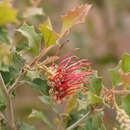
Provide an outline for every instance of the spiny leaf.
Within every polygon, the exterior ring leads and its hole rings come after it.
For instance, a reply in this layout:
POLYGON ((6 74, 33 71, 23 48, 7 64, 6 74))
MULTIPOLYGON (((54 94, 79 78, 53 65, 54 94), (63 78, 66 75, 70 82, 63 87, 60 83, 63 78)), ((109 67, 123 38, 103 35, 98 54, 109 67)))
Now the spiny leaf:
POLYGON ((50 98, 51 97, 47 96, 43 95, 45 96, 40 96, 39 99, 44 103, 48 105, 50 105, 52 103, 50 98))
POLYGON ((112 84, 115 85, 120 85, 122 82, 120 74, 118 70, 120 68, 112 68, 114 69, 110 69, 109 72, 112 80, 112 84))
POLYGON ((90 92, 88 92, 88 104, 93 104, 102 103, 103 102, 102 98, 101 98, 98 96, 90 92))
POLYGON ((29 71, 28 69, 27 76, 32 80, 33 80, 37 78, 40 78, 40 72, 38 71, 29 71))
POLYGON ((85 22, 85 18, 88 13, 89 9, 90 11, 91 5, 85 4, 83 5, 82 5, 73 9, 74 10, 69 11, 66 15, 62 16, 63 26, 62 24, 62 29, 61 33, 63 34, 69 32, 72 27, 77 24, 84 23, 85 22))
POLYGON ((41 120, 45 123, 51 128, 52 128, 52 126, 48 119, 47 118, 43 113, 44 112, 41 112, 36 110, 32 110, 32 112, 29 116, 29 118, 35 118, 41 120))
POLYGON ((121 62, 121 67, 122 69, 125 73, 130 72, 130 55, 128 54, 124 54, 122 59, 121 62))
POLYGON ((45 80, 39 79, 41 78, 37 78, 32 81, 24 80, 20 82, 22 83, 29 86, 30 87, 34 89, 43 94, 48 95, 49 94, 48 89, 47 81, 45 80))
POLYGON ((53 30, 49 17, 44 23, 39 26, 39 30, 42 32, 44 39, 46 47, 51 46, 49 45, 55 44, 57 40, 59 37, 59 35, 53 30))
POLYGON ((25 61, 22 57, 23 56, 21 56, 17 53, 16 52, 14 53, 13 54, 12 58, 13 66, 15 66, 15 69, 19 71, 24 65, 25 61))
POLYGON ((0 2, 0 24, 4 24, 17 22, 16 15, 17 17, 17 10, 11 7, 10 4, 4 1, 2 2, 0 2))
POLYGON ((10 40, 9 42, 8 31, 4 28, 0 27, 0 43, 4 43, 9 44, 10 40))
POLYGON ((33 26, 30 26, 26 24, 23 24, 17 31, 21 32, 21 34, 25 36, 28 40, 29 44, 28 42, 30 48, 30 52, 34 55, 38 55, 40 50, 41 39, 41 35, 37 33, 36 32, 33 26))
POLYGON ((0 44, 0 62, 5 64, 9 64, 11 59, 11 50, 10 52, 11 46, 10 45, 4 44, 0 44))

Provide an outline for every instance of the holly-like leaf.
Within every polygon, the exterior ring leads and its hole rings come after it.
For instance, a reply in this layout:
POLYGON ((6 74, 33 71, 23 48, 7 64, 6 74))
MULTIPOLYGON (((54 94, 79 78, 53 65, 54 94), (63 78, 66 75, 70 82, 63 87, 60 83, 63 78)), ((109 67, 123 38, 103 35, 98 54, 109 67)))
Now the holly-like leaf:
POLYGON ((4 1, 0 2, 0 24, 4 24, 17 22, 16 15, 17 17, 17 10, 11 7, 9 3, 6 2, 8 1, 4 1))
POLYGON ((62 29, 61 33, 63 34, 69 32, 71 28, 75 25, 82 23, 84 23, 85 22, 86 14, 87 16, 89 9, 90 11, 91 5, 85 4, 83 5, 82 5, 73 9, 74 10, 69 11, 66 15, 62 16, 63 26, 62 24, 62 29))
POLYGON ((91 81, 90 86, 90 91, 95 94, 99 96, 100 94, 100 92, 103 86, 102 82, 102 78, 98 77, 94 77, 91 81))
POLYGON ((0 75, 0 87, 1 85, 0 90, 0 111, 1 111, 5 110, 7 103, 6 98, 5 100, 5 96, 2 89, 3 88, 5 87, 4 81, 1 75, 1 72, 0 75))
POLYGON ((121 67, 122 69, 125 73, 130 72, 130 55, 128 54, 124 54, 122 59, 121 62, 121 67))
POLYGON ((38 71, 29 71, 28 69, 27 76, 32 80, 33 80, 37 78, 40 78, 40 72, 38 71))
POLYGON ((56 43, 58 38, 59 38, 59 35, 53 30, 49 17, 44 23, 39 26, 39 29, 43 35, 46 47, 50 46, 51 45, 56 43))
POLYGON ((115 85, 119 85, 123 82, 122 81, 120 74, 118 70, 120 68, 112 68, 114 69, 110 69, 109 72, 110 75, 112 80, 112 84, 115 85))
POLYGON ((125 96, 122 101, 122 106, 130 117, 130 94, 129 94, 125 96))
POLYGON ((26 24, 24 24, 16 31, 18 31, 24 36, 27 38, 29 43, 28 42, 29 46, 30 49, 28 50, 34 55, 38 55, 40 50, 41 44, 41 35, 37 33, 36 32, 33 26, 30 26, 26 24))
POLYGON ((24 80, 20 82, 22 83, 29 86, 30 87, 34 89, 43 94, 48 95, 49 94, 49 90, 48 87, 49 87, 46 80, 43 80, 39 78, 37 78, 32 81, 24 80))
POLYGON ((130 72, 126 73, 121 73, 121 77, 124 84, 124 86, 125 84, 127 88, 130 84, 130 72))
POLYGON ((8 31, 4 28, 0 27, 0 43, 4 43, 9 44, 9 42, 8 31))
POLYGON ((52 102, 49 96, 47 96, 43 95, 45 96, 40 96, 39 99, 45 104, 50 105, 52 102))
POLYGON ((5 64, 9 64, 11 59, 11 50, 10 52, 11 46, 10 45, 4 44, 0 44, 0 62, 5 64))
POLYGON ((51 128, 52 128, 52 126, 50 122, 44 114, 44 113, 36 110, 32 110, 32 112, 29 116, 29 118, 35 118, 41 120, 45 123, 51 128))
POLYGON ((101 98, 98 96, 90 92, 88 92, 88 104, 93 104, 102 103, 103 102, 102 98, 101 98))
POLYGON ((17 53, 15 52, 14 54, 13 52, 12 61, 13 66, 15 66, 15 69, 19 71, 20 71, 23 66, 24 66, 25 62, 25 60, 21 57, 23 56, 21 56, 17 53))

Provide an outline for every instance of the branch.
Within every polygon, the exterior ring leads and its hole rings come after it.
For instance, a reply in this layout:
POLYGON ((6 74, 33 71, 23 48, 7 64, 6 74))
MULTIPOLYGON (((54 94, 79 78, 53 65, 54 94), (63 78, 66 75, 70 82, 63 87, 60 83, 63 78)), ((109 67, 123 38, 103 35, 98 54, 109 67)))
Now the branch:
POLYGON ((11 128, 11 130, 16 130, 14 117, 14 113, 12 101, 10 94, 9 94, 3 79, 0 73, 0 87, 4 94, 8 102, 9 111, 10 119, 8 119, 8 122, 11 128))
POLYGON ((91 114, 91 111, 90 111, 83 116, 77 121, 66 129, 67 130, 71 130, 77 126, 79 124, 86 118, 91 114))
POLYGON ((24 69, 22 69, 20 73, 13 84, 11 86, 8 90, 9 93, 13 93, 12 92, 17 86, 16 85, 19 81, 21 77, 25 74, 25 70, 24 73, 22 70, 24 69))
POLYGON ((5 116, 1 111, 0 113, 0 118, 6 121, 7 123, 8 121, 5 116))
POLYGON ((122 94, 120 95, 130 94, 130 90, 113 90, 112 92, 115 94, 122 94))

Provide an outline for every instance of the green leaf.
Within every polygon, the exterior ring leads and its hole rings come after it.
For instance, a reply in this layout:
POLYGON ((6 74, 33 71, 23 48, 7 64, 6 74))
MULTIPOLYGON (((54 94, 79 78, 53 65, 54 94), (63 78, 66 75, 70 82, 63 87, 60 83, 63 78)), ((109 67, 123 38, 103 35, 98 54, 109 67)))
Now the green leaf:
POLYGON ((5 83, 6 84, 11 85, 14 81, 18 75, 18 73, 19 73, 17 69, 12 66, 9 66, 8 70, 9 68, 9 71, 0 71, 5 83))
POLYGON ((52 128, 52 126, 50 122, 47 118, 43 113, 43 112, 38 111, 36 110, 32 110, 32 112, 29 116, 29 118, 35 118, 41 120, 45 123, 51 128, 52 128))
POLYGON ((88 104, 93 104, 102 103, 103 101, 103 99, 99 97, 98 96, 93 94, 94 93, 88 92, 88 96, 87 101, 88 99, 88 104))
POLYGON ((48 105, 50 105, 52 102, 49 96, 47 96, 43 95, 45 96, 40 96, 39 99, 44 103, 48 105))
POLYGON ((11 59, 11 53, 10 49, 11 51, 11 46, 7 44, 0 44, 0 63, 2 63, 8 65, 10 63, 11 59))
POLYGON ((10 4, 11 3, 8 3, 5 1, 1 2, 0 3, 0 24, 4 24, 17 22, 16 15, 17 17, 17 10, 11 7, 10 4))
POLYGON ((130 94, 129 94, 125 96, 124 97, 122 101, 122 106, 130 117, 130 94))
POLYGON ((4 43, 9 44, 9 39, 7 30, 4 28, 0 27, 0 43, 4 43))
POLYGON ((4 111, 6 107, 7 103, 3 93, 0 88, 0 111, 4 111))
POLYGON ((128 54, 124 54, 122 59, 121 62, 121 67, 123 71, 127 73, 128 72, 130 72, 130 55, 128 54))
POLYGON ((47 87, 49 87, 46 80, 43 80, 39 78, 36 78, 38 79, 34 79, 33 81, 24 80, 20 82, 24 84, 25 84, 36 90, 41 93, 47 95, 49 94, 49 88, 47 87))
POLYGON ((0 72, 0 111, 4 111, 6 107, 7 103, 4 92, 4 88, 6 87, 2 76, 0 72))
POLYGON ((29 125, 25 123, 21 123, 23 124, 20 124, 20 126, 19 130, 36 130, 34 127, 29 125))
POLYGON ((89 87, 91 92, 99 96, 100 94, 100 92, 103 86, 102 82, 102 78, 98 77, 94 77, 91 81, 90 86, 91 87, 89 87))
POLYGON ((33 26, 30 26, 26 24, 24 24, 16 31, 18 31, 24 36, 27 38, 29 43, 28 42, 29 46, 30 49, 28 50, 34 55, 38 55, 40 50, 41 44, 41 35, 35 32, 35 30, 33 26))
POLYGON ((122 81, 120 74, 118 70, 120 68, 112 68, 114 69, 110 69, 109 72, 110 75, 112 80, 112 84, 115 85, 119 85, 123 82, 122 81))
POLYGON ((38 71, 29 71, 28 69, 27 76, 32 80, 33 80, 37 78, 40 78, 40 72, 38 71))
POLYGON ((49 18, 48 17, 47 21, 46 21, 42 24, 39 26, 39 29, 43 35, 46 47, 50 46, 51 45, 56 43, 58 38, 59 38, 59 36, 53 29, 49 18))
POLYGON ((20 71, 23 66, 24 66, 25 62, 26 61, 22 58, 23 57, 18 54, 18 53, 15 52, 14 54, 13 52, 12 61, 14 67, 15 65, 15 69, 19 71, 20 71))
POLYGON ((78 24, 83 23, 85 22, 86 14, 87 16, 89 9, 90 11, 91 5, 85 4, 83 5, 82 5, 73 9, 74 10, 70 10, 66 15, 62 16, 63 26, 62 24, 62 29, 61 33, 65 34, 65 33, 70 31, 70 30, 73 26, 78 24))

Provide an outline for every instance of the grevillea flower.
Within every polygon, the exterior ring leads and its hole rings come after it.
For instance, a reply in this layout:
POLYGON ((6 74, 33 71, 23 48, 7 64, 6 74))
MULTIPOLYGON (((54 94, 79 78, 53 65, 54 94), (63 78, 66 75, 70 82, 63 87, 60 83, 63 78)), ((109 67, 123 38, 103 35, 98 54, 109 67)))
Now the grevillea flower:
POLYGON ((86 69, 85 68, 86 67, 91 65, 92 64, 85 59, 78 60, 74 62, 75 59, 79 59, 78 58, 77 56, 68 56, 68 55, 61 59, 58 65, 55 65, 51 66, 51 71, 52 69, 54 73, 53 74, 49 79, 49 83, 51 87, 49 92, 52 97, 57 103, 61 103, 63 100, 64 99, 69 95, 75 94, 77 90, 87 90, 87 88, 82 86, 84 85, 82 84, 88 84, 87 77, 91 75, 92 73, 86 69), (84 67, 84 71, 82 68, 84 67))

